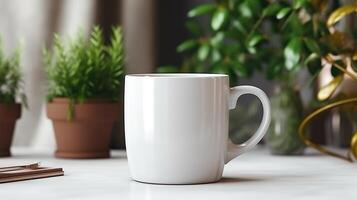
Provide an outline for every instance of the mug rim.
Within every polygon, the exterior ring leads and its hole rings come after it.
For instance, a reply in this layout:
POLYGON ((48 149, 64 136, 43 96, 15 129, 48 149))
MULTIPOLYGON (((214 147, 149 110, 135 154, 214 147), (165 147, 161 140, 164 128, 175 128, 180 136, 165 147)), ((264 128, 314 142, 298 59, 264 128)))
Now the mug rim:
POLYGON ((213 78, 228 77, 228 75, 224 74, 203 73, 202 73, 142 73, 138 74, 127 74, 126 77, 137 78, 177 78, 213 78))

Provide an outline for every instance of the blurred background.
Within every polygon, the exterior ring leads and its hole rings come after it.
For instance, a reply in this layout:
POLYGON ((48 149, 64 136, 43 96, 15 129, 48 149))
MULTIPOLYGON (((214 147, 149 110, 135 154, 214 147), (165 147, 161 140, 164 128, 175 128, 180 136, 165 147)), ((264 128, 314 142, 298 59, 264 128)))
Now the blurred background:
MULTIPOLYGON (((81 29, 88 34, 93 25, 99 25, 103 28, 105 37, 109 37, 111 26, 116 25, 123 25, 126 60, 125 69, 127 73, 138 73, 155 72, 159 66, 170 65, 180 65, 184 59, 182 55, 177 53, 176 48, 183 41, 188 38, 189 34, 185 27, 185 23, 187 19, 187 12, 192 8, 198 5, 211 2, 207 0, 187 0, 175 1, 153 0, 107 0, 103 1, 95 0, 53 0, 49 1, 43 0, 0 0, 0 33, 5 49, 10 51, 16 47, 20 41, 23 45, 22 66, 25 84, 25 91, 28 97, 29 109, 24 111, 22 117, 17 125, 14 141, 14 146, 31 146, 37 148, 55 149, 55 144, 52 123, 47 119, 45 110, 46 80, 42 64, 42 50, 44 46, 51 47, 54 32, 69 38, 81 29)), ((275 83, 266 79, 264 75, 258 72, 248 79, 240 79, 238 84, 248 84, 258 86, 271 95, 275 87, 275 83)), ((123 123, 119 122, 113 132, 112 148, 124 148, 123 123)), ((260 110, 259 105, 252 108, 247 108, 251 114, 249 122, 251 126, 245 127, 245 132, 252 132, 260 119, 260 110)), ((308 89, 301 92, 302 99, 306 102, 312 98, 314 90, 308 89)), ((253 101, 253 104, 257 104, 253 97, 244 97, 241 102, 243 105, 253 101)), ((303 82, 307 80, 306 69, 299 73, 299 79, 303 82)), ((316 141, 326 143, 327 136, 317 134, 316 141)), ((242 128, 242 124, 247 124, 246 120, 238 123, 231 129, 242 128)), ((326 120, 317 125, 318 129, 325 126, 326 120)), ((336 118, 334 122, 337 127, 342 126, 336 118)), ((240 120, 240 117, 231 116, 233 119, 240 120)), ((329 124, 326 129, 331 129, 329 124)), ((339 134, 339 128, 335 134, 339 134)), ((206 19, 202 19, 203 24, 206 19)))
MULTIPOLYGON (((5 51, 11 51, 18 45, 19 41, 23 47, 22 52, 22 65, 25 84, 25 91, 28 97, 29 109, 23 111, 22 117, 17 124, 14 141, 14 146, 31 146, 38 148, 55 149, 55 144, 52 123, 47 119, 45 111, 46 101, 45 97, 47 84, 42 61, 42 49, 46 46, 50 48, 54 33, 58 33, 65 37, 70 37, 74 35, 81 29, 88 34, 93 25, 99 25, 103 28, 105 37, 108 37, 112 25, 121 25, 125 26, 127 63, 126 65, 128 73, 153 71, 157 63, 157 56, 158 48, 156 30, 157 9, 155 1, 144 1, 132 0, 128 1, 108 0, 104 1, 94 0, 80 0, 76 1, 64 0, 56 0, 50 1, 42 0, 16 1, 0 0, 0 33, 5 47, 5 51)), ((114 138, 119 137, 117 133, 114 138)))
MULTIPOLYGON (((104 1, 94 0, 54 0, 50 1, 42 0, 30 0, 26 1, 16 0, 0 0, 0 34, 2 38, 5 51, 11 51, 18 46, 20 41, 22 48, 21 64, 26 84, 25 91, 28 97, 29 109, 23 111, 22 117, 17 124, 14 141, 14 146, 32 146, 36 148, 54 149, 55 141, 51 121, 47 119, 45 111, 46 101, 46 78, 43 69, 42 48, 51 46, 54 32, 69 38, 74 35, 81 29, 87 34, 94 25, 99 25, 103 28, 105 37, 109 37, 111 26, 116 25, 122 25, 125 31, 126 73, 142 73, 155 71, 155 67, 164 64, 179 64, 181 58, 176 53, 176 45, 185 38, 184 21, 188 9, 201 1, 160 1, 150 0, 146 1, 136 0, 108 0, 104 1)), ((120 123, 113 136, 113 146, 123 148, 122 126, 120 123)))

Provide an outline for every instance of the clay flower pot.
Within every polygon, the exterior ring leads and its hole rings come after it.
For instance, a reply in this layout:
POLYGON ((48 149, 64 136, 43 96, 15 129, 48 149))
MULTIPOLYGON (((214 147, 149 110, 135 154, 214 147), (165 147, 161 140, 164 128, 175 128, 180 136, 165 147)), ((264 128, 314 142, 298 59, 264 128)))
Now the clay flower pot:
POLYGON ((53 122, 57 147, 55 154, 56 157, 65 158, 106 158, 110 156, 109 148, 112 129, 115 121, 119 119, 121 109, 119 103, 111 101, 101 100, 89 100, 83 103, 77 104, 75 105, 74 116, 72 120, 67 120, 67 114, 69 106, 69 99, 63 98, 56 98, 47 105, 47 115, 53 122))
POLYGON ((21 113, 21 105, 19 104, 12 104, 0 103, 0 157, 7 157, 11 155, 10 149, 13 137, 16 122, 19 117, 20 119, 21 113))

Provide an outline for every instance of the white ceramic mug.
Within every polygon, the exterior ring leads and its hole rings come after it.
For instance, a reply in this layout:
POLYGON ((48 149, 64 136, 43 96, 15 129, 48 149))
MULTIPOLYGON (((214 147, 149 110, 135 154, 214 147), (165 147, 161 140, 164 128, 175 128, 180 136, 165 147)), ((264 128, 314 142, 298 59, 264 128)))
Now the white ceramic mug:
POLYGON ((237 156, 251 149, 262 139, 268 128, 270 121, 270 105, 269 100, 263 91, 253 86, 240 86, 229 88, 229 76, 220 74, 134 74, 125 76, 125 133, 127 154, 131 176, 134 180, 141 182, 164 184, 189 184, 213 182, 221 180, 224 165, 237 156), (238 98, 244 94, 253 94, 259 98, 263 106, 263 115, 261 124, 255 134, 245 143, 238 145, 233 144, 228 138, 229 109, 234 109, 238 98))

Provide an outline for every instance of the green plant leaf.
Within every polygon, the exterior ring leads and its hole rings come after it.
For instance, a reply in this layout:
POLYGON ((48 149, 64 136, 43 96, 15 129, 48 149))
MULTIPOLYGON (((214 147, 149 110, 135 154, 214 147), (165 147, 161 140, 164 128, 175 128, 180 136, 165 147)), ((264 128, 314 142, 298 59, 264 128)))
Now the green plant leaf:
POLYGON ((195 21, 189 20, 191 21, 187 21, 185 24, 186 28, 190 31, 191 34, 197 37, 198 37, 203 34, 203 31, 200 25, 195 21))
POLYGON ((213 73, 224 74, 229 74, 229 66, 226 65, 222 63, 218 64, 217 64, 212 67, 212 71, 213 73))
POLYGON ((200 5, 194 8, 188 12, 188 17, 194 17, 209 13, 211 13, 216 9, 216 5, 214 4, 202 4, 204 5, 200 5))
POLYGON ((299 63, 301 55, 300 56, 302 48, 301 39, 297 37, 294 38, 292 38, 284 49, 285 66, 287 70, 291 70, 299 63))
POLYGON ((202 60, 200 61, 206 60, 207 56, 208 57, 210 50, 210 46, 207 44, 203 44, 203 46, 202 44, 198 50, 198 56, 199 60, 202 60))
POLYGON ((248 46, 247 49, 250 54, 256 54, 257 52, 257 48, 256 48, 253 46, 248 46))
POLYGON ((233 62, 233 67, 232 67, 234 71, 237 75, 237 76, 242 77, 247 77, 248 73, 247 69, 239 62, 233 62))
POLYGON ((213 46, 220 46, 222 44, 223 40, 225 37, 225 36, 224 32, 217 32, 210 40, 210 44, 213 46))
POLYGON ((293 8, 296 9, 298 9, 302 7, 308 3, 308 0, 294 0, 293 4, 293 8))
POLYGON ((281 72, 283 69, 283 64, 279 63, 276 63, 269 65, 269 68, 268 66, 266 77, 267 75, 267 79, 271 80, 277 77, 281 74, 281 72))
POLYGON ((238 10, 241 15, 246 18, 251 18, 253 15, 253 11, 248 2, 249 1, 244 1, 238 6, 238 10))
POLYGON ((197 46, 197 42, 195 40, 189 39, 191 40, 187 40, 180 44, 177 48, 177 52, 182 52, 192 49, 197 46))
POLYGON ((247 18, 251 18, 251 17, 260 15, 261 13, 262 8, 261 7, 261 0, 245 0, 238 6, 238 10, 243 17, 247 18))
POLYGON ((288 15, 292 10, 292 8, 288 7, 282 9, 277 13, 276 18, 278 19, 282 19, 288 15))
POLYGON ((308 50, 309 49, 310 52, 319 54, 319 55, 321 54, 321 50, 317 42, 314 40, 310 38, 306 38, 305 37, 304 42, 306 46, 308 50))
POLYGON ((257 45, 259 43, 264 40, 264 37, 260 34, 257 33, 253 35, 253 36, 248 39, 248 45, 249 47, 253 47, 257 45))
POLYGON ((275 2, 274 3, 270 3, 265 9, 264 7, 263 13, 262 11, 263 16, 272 16, 277 14, 281 7, 280 4, 279 4, 275 2))
POLYGON ((231 11, 232 10, 236 9, 239 3, 242 3, 236 0, 228 0, 227 5, 228 3, 228 7, 231 11))
POLYGON ((234 21, 233 19, 232 25, 233 27, 242 33, 246 35, 248 32, 246 28, 242 23, 242 20, 236 19, 234 21))
POLYGON ((212 51, 212 61, 214 62, 218 62, 222 59, 222 55, 221 54, 218 50, 213 48, 212 51))
POLYGON ((229 15, 228 11, 224 8, 219 8, 221 9, 216 10, 212 17, 211 21, 211 25, 212 29, 216 31, 222 28, 224 24, 228 21, 229 15))

